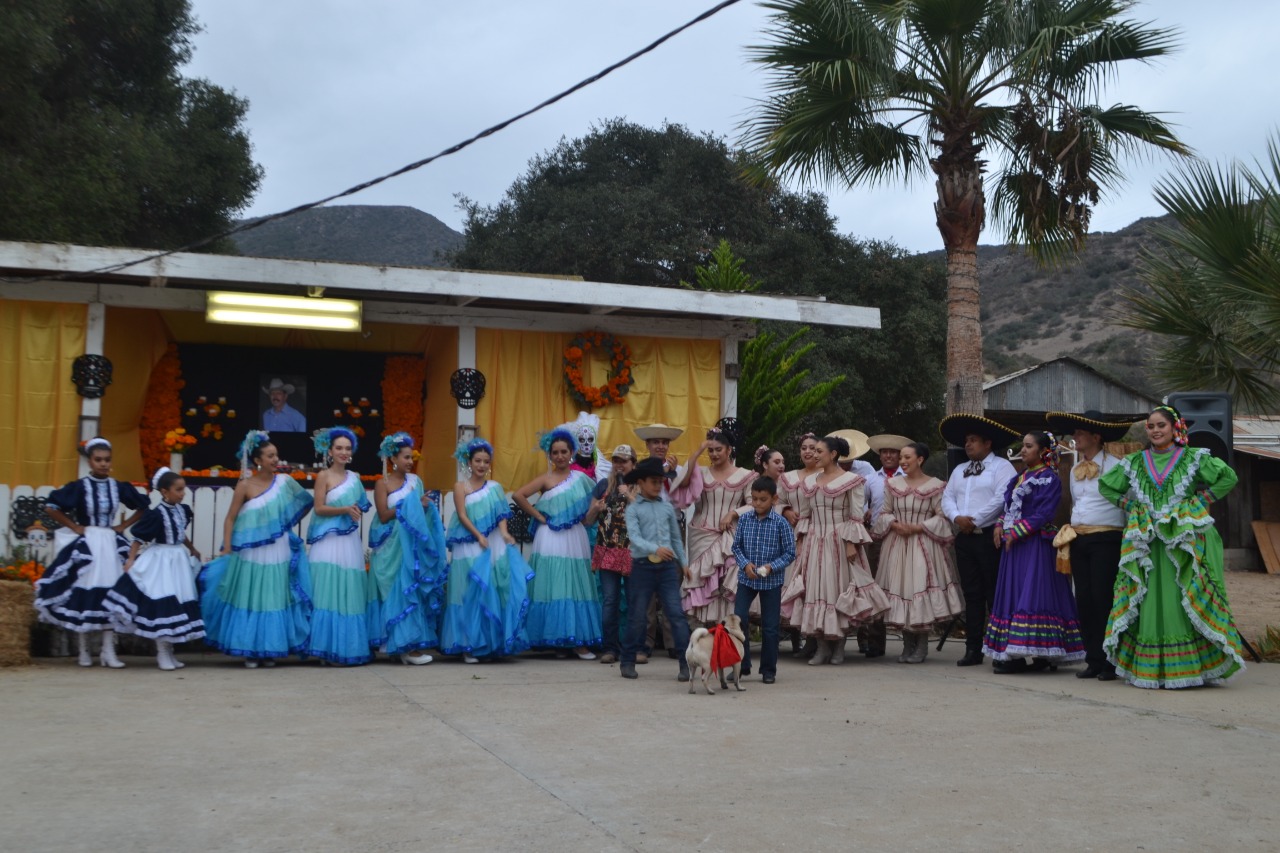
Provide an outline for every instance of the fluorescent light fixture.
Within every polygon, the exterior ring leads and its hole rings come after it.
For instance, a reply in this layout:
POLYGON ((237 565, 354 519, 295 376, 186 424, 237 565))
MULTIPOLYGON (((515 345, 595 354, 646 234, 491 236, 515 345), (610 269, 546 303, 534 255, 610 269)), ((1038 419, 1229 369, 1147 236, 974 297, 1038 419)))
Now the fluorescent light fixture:
POLYGON ((359 332, 362 327, 362 306, 360 301, 228 292, 208 292, 207 297, 206 322, 281 328, 296 328, 359 332))

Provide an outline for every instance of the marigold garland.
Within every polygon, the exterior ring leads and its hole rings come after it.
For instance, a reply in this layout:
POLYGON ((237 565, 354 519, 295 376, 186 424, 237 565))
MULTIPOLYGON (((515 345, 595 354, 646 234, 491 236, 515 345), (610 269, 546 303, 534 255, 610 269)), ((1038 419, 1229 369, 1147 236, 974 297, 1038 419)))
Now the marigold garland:
POLYGON ((386 359, 382 384, 382 437, 401 431, 408 433, 414 440, 416 447, 421 447, 423 441, 426 364, 425 358, 417 356, 390 356, 386 359))
POLYGON ((34 560, 29 560, 22 562, 5 560, 0 566, 0 581, 11 581, 24 582, 33 584, 43 576, 45 568, 42 564, 34 560))
POLYGON ((152 369, 139 426, 139 439, 144 471, 152 472, 168 464, 170 451, 166 446, 166 435, 182 429, 182 405, 180 393, 185 384, 181 374, 181 364, 176 344, 170 343, 165 352, 152 369))
POLYGON ((622 403, 634 380, 631 372, 632 360, 630 347, 613 336, 602 332, 586 332, 570 341, 563 354, 564 378, 568 394, 580 407, 599 408, 609 405, 622 403), (587 386, 583 377, 583 363, 587 354, 593 350, 607 352, 610 356, 610 365, 605 384, 600 386, 587 386))

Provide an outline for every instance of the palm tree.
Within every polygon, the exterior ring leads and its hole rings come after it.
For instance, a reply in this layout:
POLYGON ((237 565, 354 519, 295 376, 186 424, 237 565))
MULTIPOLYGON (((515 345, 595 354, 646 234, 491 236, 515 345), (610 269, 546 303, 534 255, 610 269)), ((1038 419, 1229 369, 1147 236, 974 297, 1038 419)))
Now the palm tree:
POLYGON ((986 218, 987 192, 991 193, 994 215, 1010 238, 1044 260, 1058 259, 1080 247, 1087 234, 1091 211, 1106 187, 1119 181, 1119 157, 1147 145, 1181 154, 1188 151, 1161 119, 1134 106, 1099 107, 1093 103, 1124 60, 1151 61, 1173 49, 1175 32, 1120 18, 1134 3, 1113 0, 776 0, 767 33, 771 43, 750 49, 754 60, 769 70, 769 95, 744 125, 745 143, 754 157, 753 173, 761 181, 776 176, 847 185, 919 177, 931 169, 936 178, 935 218, 946 250, 948 289, 947 411, 982 412, 982 345, 976 248, 986 218), (998 158, 996 173, 984 178, 989 156, 998 158))
POLYGON ((1164 244, 1142 256, 1141 276, 1150 291, 1126 291, 1129 308, 1121 324, 1171 336, 1155 358, 1156 366, 1172 388, 1228 391, 1244 409, 1260 413, 1274 412, 1280 403, 1280 142, 1273 137, 1268 146, 1268 160, 1253 167, 1234 162, 1224 167, 1193 160, 1156 186, 1156 197, 1175 224, 1152 229, 1164 244))

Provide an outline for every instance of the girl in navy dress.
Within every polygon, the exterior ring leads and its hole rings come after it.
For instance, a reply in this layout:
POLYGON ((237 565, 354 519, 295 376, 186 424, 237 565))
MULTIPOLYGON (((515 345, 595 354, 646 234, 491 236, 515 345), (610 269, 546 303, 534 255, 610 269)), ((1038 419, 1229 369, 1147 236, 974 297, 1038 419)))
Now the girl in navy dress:
POLYGON ((80 451, 89 459, 90 475, 71 482, 50 494, 45 503, 46 514, 64 526, 55 533, 56 556, 36 585, 36 606, 40 620, 76 632, 78 636, 79 666, 92 666, 87 633, 102 631, 101 664, 118 669, 125 665, 116 657, 115 639, 105 601, 108 593, 120 578, 129 546, 121 533, 140 518, 149 502, 132 484, 110 478, 112 456, 110 443, 104 438, 95 437, 84 444, 80 451), (114 523, 121 503, 135 512, 119 525, 114 523))
POLYGON ((186 533, 193 516, 192 509, 182 503, 186 490, 185 479, 165 466, 152 478, 152 486, 160 492, 162 501, 149 510, 131 530, 133 541, 123 574, 107 596, 106 604, 117 630, 156 640, 158 668, 171 671, 185 666, 174 655, 173 644, 201 639, 205 634, 195 579, 201 560, 186 533))

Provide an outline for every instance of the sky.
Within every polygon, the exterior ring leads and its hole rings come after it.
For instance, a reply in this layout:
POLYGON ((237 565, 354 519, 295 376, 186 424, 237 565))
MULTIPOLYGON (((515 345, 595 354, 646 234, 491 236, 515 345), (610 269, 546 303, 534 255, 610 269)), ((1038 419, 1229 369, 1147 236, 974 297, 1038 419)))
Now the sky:
MULTIPOLYGON (((266 169, 262 186, 246 215, 261 216, 320 198, 435 153, 540 102, 631 53, 713 5, 715 0, 537 0, 416 0, 192 0, 193 12, 204 30, 193 39, 194 57, 183 73, 231 89, 250 102, 247 122, 257 162, 266 169)), ((408 205, 430 213, 459 231, 463 226, 456 195, 494 205, 535 156, 611 117, 655 127, 669 121, 736 142, 754 103, 764 95, 766 76, 748 60, 746 46, 761 44, 768 11, 746 0, 697 25, 607 78, 463 151, 339 203, 408 205)), ((1149 0, 1133 9, 1132 17, 1181 30, 1180 52, 1154 66, 1128 65, 1099 101, 1130 104, 1164 115, 1198 155, 1214 161, 1262 158, 1269 135, 1277 133, 1280 80, 1266 60, 1280 26, 1280 4, 1270 0, 1149 0)), ((942 248, 932 214, 933 181, 872 187, 812 186, 826 195, 840 231, 859 238, 891 241, 913 252, 942 248)), ((1150 189, 1176 166, 1164 155, 1129 161, 1127 183, 1108 196, 1094 213, 1092 230, 1111 231, 1160 212, 1150 189)), ((989 226, 982 242, 1003 243, 1001 235, 989 226)))

